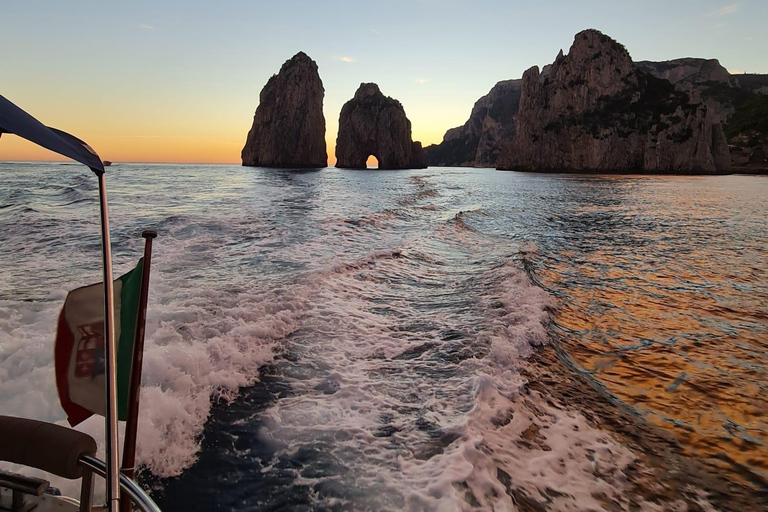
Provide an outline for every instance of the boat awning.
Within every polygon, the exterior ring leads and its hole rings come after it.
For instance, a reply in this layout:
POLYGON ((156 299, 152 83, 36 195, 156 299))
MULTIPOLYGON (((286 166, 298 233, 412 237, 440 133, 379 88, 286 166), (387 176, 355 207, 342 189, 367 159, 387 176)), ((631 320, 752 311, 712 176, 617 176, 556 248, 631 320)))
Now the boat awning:
POLYGON ((104 173, 105 169, 101 160, 94 150, 85 142, 63 131, 45 126, 41 123, 1 95, 0 96, 0 133, 10 133, 21 137, 52 151, 77 161, 89 167, 94 173, 104 173))

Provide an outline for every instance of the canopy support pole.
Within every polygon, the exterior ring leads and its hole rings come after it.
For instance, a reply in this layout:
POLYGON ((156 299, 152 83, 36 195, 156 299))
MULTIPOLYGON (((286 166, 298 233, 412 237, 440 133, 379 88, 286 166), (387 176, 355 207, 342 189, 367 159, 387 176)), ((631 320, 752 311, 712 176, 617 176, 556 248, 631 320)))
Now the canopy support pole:
MULTIPOLYGON (((153 239, 158 236, 155 230, 144 230, 141 235, 145 240, 142 273, 142 278, 133 349, 126 423, 121 470, 124 475, 133 480, 135 473, 135 460, 142 371, 146 321, 146 313, 148 298, 151 265, 152 247, 153 239)), ((131 503, 123 492, 120 510, 124 512, 131 512, 131 503)))
POLYGON ((107 401, 105 415, 105 455, 108 463, 106 483, 107 507, 108 512, 119 512, 119 461, 117 395, 117 378, 116 363, 117 349, 115 337, 113 276, 107 199, 104 172, 92 169, 97 174, 99 186, 101 229, 103 264, 103 275, 105 310, 105 353, 106 395, 107 401))

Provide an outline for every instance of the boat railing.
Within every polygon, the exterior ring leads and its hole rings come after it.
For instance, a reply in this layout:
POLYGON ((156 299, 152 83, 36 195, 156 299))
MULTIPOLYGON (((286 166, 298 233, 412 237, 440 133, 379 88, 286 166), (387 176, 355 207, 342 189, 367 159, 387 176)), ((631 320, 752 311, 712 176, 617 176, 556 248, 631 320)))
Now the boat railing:
MULTIPOLYGON (((136 507, 142 512, 161 512, 159 507, 145 491, 138 486, 135 482, 124 475, 120 474, 119 484, 120 488, 136 507)), ((84 468, 84 488, 86 475, 95 474, 106 479, 107 470, 104 462, 94 457, 86 455, 81 455, 77 463, 84 468)), ((89 508, 83 509, 82 496, 81 497, 81 511, 90 510, 89 508)))
MULTIPOLYGON (((0 415, 0 460, 35 468, 69 479, 82 478, 79 505, 80 512, 90 512, 93 508, 93 474, 106 479, 107 470, 105 463, 94 457, 96 450, 96 442, 87 434, 55 424, 35 420, 0 415)), ((13 490, 12 510, 30 510, 24 503, 24 496, 40 497, 47 487, 48 481, 14 475, 0 479, 0 486, 13 490)), ((132 480, 121 474, 119 480, 119 485, 125 496, 142 512, 160 512, 159 508, 149 496, 132 480)))

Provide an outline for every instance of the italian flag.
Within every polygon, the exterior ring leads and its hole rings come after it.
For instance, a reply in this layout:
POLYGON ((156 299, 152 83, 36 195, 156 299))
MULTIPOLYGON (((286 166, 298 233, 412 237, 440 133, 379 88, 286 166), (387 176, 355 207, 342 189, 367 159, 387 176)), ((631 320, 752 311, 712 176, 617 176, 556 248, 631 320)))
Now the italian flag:
MULTIPOLYGON (((56 382, 61 404, 71 426, 75 426, 95 413, 104 416, 106 409, 104 303, 103 282, 69 291, 59 317, 55 347, 55 364, 56 382)), ((133 344, 135 335, 142 276, 143 257, 134 269, 114 281, 115 335, 117 342, 117 378, 118 416, 121 421, 126 419, 133 344)))

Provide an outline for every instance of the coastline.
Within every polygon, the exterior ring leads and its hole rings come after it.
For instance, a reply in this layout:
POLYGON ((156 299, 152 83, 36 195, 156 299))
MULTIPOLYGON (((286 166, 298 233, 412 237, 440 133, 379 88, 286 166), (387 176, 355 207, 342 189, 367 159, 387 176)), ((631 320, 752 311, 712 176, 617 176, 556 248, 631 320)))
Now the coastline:
POLYGON ((504 169, 496 168, 497 171, 506 171, 526 173, 553 174, 601 175, 612 175, 625 176, 632 175, 655 176, 720 176, 743 175, 768 175, 768 167, 764 168, 738 168, 725 172, 707 172, 703 171, 697 172, 665 172, 636 170, 596 170, 592 169, 586 170, 537 170, 515 169, 504 169))
MULTIPOLYGON (((764 176, 768 175, 768 167, 740 168, 732 169, 727 172, 668 172, 646 171, 635 169, 621 170, 577 169, 563 170, 544 170, 540 169, 535 171, 524 169, 502 169, 490 167, 476 167, 465 165, 463 166, 455 166, 459 168, 476 169, 493 169, 497 171, 512 172, 519 172, 529 174, 582 174, 586 176, 737 176, 741 175, 748 176, 764 176)), ((456 168, 449 166, 430 166, 436 168, 456 168)))
POLYGON ((435 166, 429 166, 428 168, 437 170, 442 169, 487 169, 506 172, 516 172, 530 174, 575 175, 591 175, 630 176, 634 175, 649 176, 656 176, 660 177, 667 176, 677 177, 684 176, 723 176, 746 175, 758 175, 756 176, 768 175, 768 167, 737 167, 725 172, 669 172, 647 171, 635 169, 621 170, 604 170, 588 169, 576 170, 572 169, 568 170, 539 170, 517 169, 505 169, 490 167, 463 165, 452 166, 439 165, 435 166))

